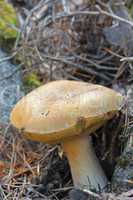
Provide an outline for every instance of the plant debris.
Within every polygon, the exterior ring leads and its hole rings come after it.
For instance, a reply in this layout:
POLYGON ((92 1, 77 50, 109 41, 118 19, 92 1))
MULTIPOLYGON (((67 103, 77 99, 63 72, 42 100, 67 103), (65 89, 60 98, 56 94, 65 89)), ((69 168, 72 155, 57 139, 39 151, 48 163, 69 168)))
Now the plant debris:
POLYGON ((129 48, 132 44, 131 40, 132 36, 132 28, 133 24, 127 19, 123 17, 122 13, 125 8, 121 7, 116 4, 115 9, 109 4, 105 4, 100 1, 97 1, 93 3, 89 3, 86 1, 81 0, 76 4, 72 1, 63 1, 60 0, 56 1, 41 1, 30 10, 26 9, 25 13, 22 13, 25 17, 20 35, 16 43, 15 47, 18 52, 18 58, 24 62, 23 73, 31 73, 31 71, 39 74, 40 80, 44 83, 51 80, 64 79, 79 80, 107 85, 111 85, 118 81, 128 81, 130 66, 128 62, 122 62, 119 60, 128 55, 131 56, 128 53, 129 48), (123 31, 121 36, 119 35, 123 31), (117 32, 114 34, 111 32, 117 32), (127 38, 123 35, 127 35, 127 38), (114 35, 117 38, 113 38, 114 35))

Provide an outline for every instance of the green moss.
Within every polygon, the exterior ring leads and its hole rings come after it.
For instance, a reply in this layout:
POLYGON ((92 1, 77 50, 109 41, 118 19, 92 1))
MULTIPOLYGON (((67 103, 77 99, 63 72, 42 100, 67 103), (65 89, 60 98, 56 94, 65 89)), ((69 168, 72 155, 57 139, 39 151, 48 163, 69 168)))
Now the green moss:
POLYGON ((24 83, 26 86, 33 87, 37 87, 41 85, 41 82, 36 74, 32 72, 32 73, 29 74, 24 77, 24 83))
POLYGON ((133 16, 133 3, 132 2, 128 5, 127 6, 128 11, 132 18, 133 16))
POLYGON ((15 11, 12 6, 8 3, 4 2, 4 0, 0 0, 0 40, 5 39, 16 38, 17 34, 17 31, 12 27, 16 27, 17 23, 17 19, 15 11))
POLYGON ((118 165, 119 167, 124 169, 125 167, 126 169, 127 164, 128 166, 129 161, 127 157, 120 157, 118 160, 118 165))

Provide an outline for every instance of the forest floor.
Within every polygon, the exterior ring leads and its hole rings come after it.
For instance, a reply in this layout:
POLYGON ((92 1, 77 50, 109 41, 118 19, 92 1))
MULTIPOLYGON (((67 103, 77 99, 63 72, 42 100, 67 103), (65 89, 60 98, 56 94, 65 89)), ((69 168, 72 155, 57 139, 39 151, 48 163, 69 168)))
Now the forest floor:
MULTIPOLYGON (((93 142, 96 153, 100 159, 101 164, 110 182, 108 189, 108 193, 97 193, 87 190, 77 190, 73 185, 69 165, 65 156, 60 155, 58 145, 50 145, 29 141, 18 135, 16 131, 11 125, 6 117, 6 124, 2 123, 0 131, 0 200, 78 200, 89 200, 93 199, 98 200, 133 200, 133 164, 132 123, 133 111, 132 113, 133 103, 132 97, 133 91, 132 85, 133 79, 133 68, 132 64, 133 58, 133 22, 125 3, 119 0, 115 1, 92 1, 81 0, 77 2, 61 0, 56 1, 50 0, 39 0, 23 1, 12 0, 11 2, 16 10, 18 18, 19 24, 18 28, 19 32, 8 57, 6 55, 4 63, 6 59, 14 65, 18 66, 18 70, 3 78, 4 83, 8 80, 10 86, 13 82, 12 77, 17 76, 19 71, 19 90, 17 98, 12 100, 12 106, 23 94, 21 93, 27 93, 35 88, 52 80, 57 80, 64 79, 89 82, 103 85, 112 88, 126 96, 127 102, 122 111, 105 125, 97 131, 93 137, 93 142), (21 86, 21 80, 24 85, 21 86)), ((14 96, 15 91, 11 91, 9 96, 14 96)), ((11 109, 10 107, 7 112, 11 109)))

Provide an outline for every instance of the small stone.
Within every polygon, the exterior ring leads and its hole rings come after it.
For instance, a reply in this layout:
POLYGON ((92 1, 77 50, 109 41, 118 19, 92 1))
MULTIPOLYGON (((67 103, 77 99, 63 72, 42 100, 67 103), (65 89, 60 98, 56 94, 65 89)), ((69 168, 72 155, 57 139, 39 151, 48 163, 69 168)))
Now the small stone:
POLYGON ((70 200, 88 200, 88 195, 81 191, 77 189, 74 189, 70 191, 69 194, 70 200))

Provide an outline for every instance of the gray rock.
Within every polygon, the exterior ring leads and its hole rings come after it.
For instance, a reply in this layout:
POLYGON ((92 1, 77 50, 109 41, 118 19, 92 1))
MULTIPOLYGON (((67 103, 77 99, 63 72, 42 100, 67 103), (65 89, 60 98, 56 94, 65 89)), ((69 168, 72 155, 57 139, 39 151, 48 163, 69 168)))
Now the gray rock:
POLYGON ((133 182, 132 184, 133 176, 133 147, 131 146, 127 146, 124 151, 121 157, 120 158, 115 170, 114 173, 112 181, 113 192, 114 191, 118 193, 122 193, 121 192, 127 191, 133 188, 133 182))
MULTIPOLYGON (((21 79, 20 72, 17 65, 12 64, 8 59, 7 61, 1 62, 0 63, 0 124, 5 124, 9 122, 9 118, 10 112, 13 106, 20 98, 23 94, 22 89, 22 84, 21 79)), ((0 59, 7 57, 7 56, 0 48, 0 59)))
MULTIPOLYGON (((117 20, 114 20, 112 26, 106 27, 104 28, 103 32, 105 36, 107 41, 112 45, 119 47, 123 50, 124 50, 124 53, 129 56, 132 56, 133 48, 133 29, 130 24, 125 23, 117 20)), ((113 10, 116 15, 127 20, 131 20, 127 10, 125 6, 123 5, 121 0, 118 0, 118 6, 114 7, 115 9, 113 10)))

